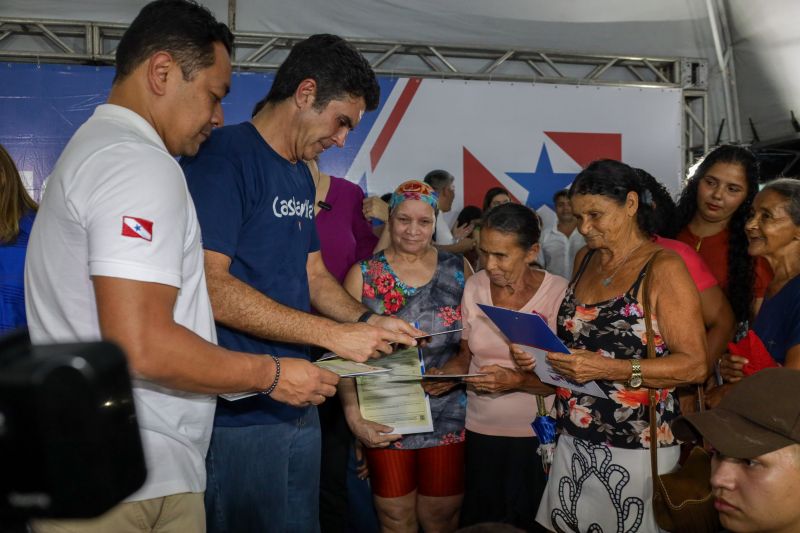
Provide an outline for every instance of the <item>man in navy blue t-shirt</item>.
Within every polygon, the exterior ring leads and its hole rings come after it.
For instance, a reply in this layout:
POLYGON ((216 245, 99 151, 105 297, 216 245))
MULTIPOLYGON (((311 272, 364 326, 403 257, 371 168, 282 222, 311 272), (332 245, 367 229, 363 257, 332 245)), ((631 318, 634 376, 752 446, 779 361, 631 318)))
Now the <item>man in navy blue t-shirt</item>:
MULTIPOLYGON (((284 363, 278 380, 295 383, 301 391, 320 378, 320 370, 309 362, 309 345, 320 346, 357 362, 391 350, 390 343, 414 344, 413 336, 422 333, 399 319, 374 315, 344 291, 323 265, 314 220, 314 183, 304 160, 310 160, 332 146, 343 146, 348 132, 358 124, 365 109, 376 109, 380 90, 369 63, 351 46, 336 35, 317 35, 297 44, 279 69, 268 96, 258 104, 252 121, 215 130, 196 156, 182 161, 201 225, 208 286, 221 345, 245 352, 267 354, 284 363), (310 315, 311 305, 323 315, 310 315)), ((206 503, 208 531, 318 531, 320 427, 315 405, 298 408, 271 399, 268 392, 236 401, 219 400, 210 450, 207 457, 208 483, 206 503)))

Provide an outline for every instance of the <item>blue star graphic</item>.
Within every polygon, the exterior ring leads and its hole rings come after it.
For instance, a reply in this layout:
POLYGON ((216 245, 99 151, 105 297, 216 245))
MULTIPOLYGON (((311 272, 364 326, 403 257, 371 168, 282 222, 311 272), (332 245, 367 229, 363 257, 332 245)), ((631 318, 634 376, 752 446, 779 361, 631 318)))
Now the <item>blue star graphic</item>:
POLYGON ((566 188, 574 179, 577 173, 557 173, 553 171, 546 145, 543 143, 537 164, 535 172, 506 172, 508 176, 528 191, 526 205, 535 209, 544 205, 553 206, 552 197, 557 191, 566 188))
POLYGON ((142 227, 141 225, 137 224, 134 227, 135 231, 141 231, 142 227))

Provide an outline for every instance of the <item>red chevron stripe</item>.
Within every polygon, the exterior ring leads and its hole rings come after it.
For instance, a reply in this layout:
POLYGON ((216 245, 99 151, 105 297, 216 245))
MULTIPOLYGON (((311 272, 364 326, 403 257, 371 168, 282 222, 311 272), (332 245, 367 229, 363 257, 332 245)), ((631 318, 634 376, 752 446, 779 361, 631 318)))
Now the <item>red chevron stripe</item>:
POLYGON ((388 118, 370 152, 371 170, 374 171, 397 128, 409 106, 422 80, 421 78, 410 78, 397 101, 394 108, 388 118))

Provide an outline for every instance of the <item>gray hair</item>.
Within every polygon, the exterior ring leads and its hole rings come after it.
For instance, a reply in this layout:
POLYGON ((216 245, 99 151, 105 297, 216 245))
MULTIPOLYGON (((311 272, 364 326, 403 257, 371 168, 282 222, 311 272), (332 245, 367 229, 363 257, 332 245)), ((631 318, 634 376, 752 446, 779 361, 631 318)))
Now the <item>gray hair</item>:
POLYGON ((788 202, 787 211, 792 221, 796 226, 800 226, 800 181, 796 178, 780 178, 769 182, 763 187, 762 191, 771 190, 783 196, 788 202))
POLYGON ((430 171, 424 178, 423 181, 437 191, 440 191, 449 185, 454 182, 454 177, 448 172, 444 170, 439 169, 430 171))

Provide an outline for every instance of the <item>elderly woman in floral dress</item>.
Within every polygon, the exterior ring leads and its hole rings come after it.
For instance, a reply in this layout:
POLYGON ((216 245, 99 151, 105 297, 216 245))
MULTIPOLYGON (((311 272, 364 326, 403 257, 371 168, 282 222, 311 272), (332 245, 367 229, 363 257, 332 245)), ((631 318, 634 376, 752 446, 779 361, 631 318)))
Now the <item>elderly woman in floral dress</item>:
MULTIPOLYGON (((433 432, 402 436, 389 434, 394 429, 361 417, 352 379, 340 381, 340 394, 348 423, 355 436, 364 444, 376 506, 383 531, 416 533, 421 526, 424 531, 440 532, 455 531, 464 488, 464 423, 466 400, 464 387, 457 387, 444 394, 430 398, 433 432)), ((472 271, 462 256, 435 249, 432 242, 437 213, 437 195, 431 187, 420 181, 409 181, 400 185, 392 195, 387 232, 391 235, 388 247, 371 258, 353 266, 345 279, 344 288, 376 313, 397 316, 409 322, 417 322, 422 330, 432 332, 461 328, 461 299, 465 280, 472 271)), ((421 348, 427 373, 441 373, 437 370, 458 352, 460 332, 431 337, 421 348)))
MULTIPOLYGON (((699 295, 680 256, 664 249, 651 240, 655 222, 651 196, 632 167, 616 161, 605 160, 592 163, 577 176, 570 190, 571 205, 587 245, 576 257, 577 268, 558 313, 558 334, 572 354, 547 354, 555 371, 578 382, 596 381, 606 398, 558 388, 556 404, 560 436, 545 493, 537 514, 537 521, 554 531, 621 531, 639 533, 659 531, 652 510, 652 482, 649 446, 658 445, 658 473, 669 472, 677 466, 680 450, 668 424, 681 414, 674 387, 684 384, 701 382, 706 378, 706 344, 699 295), (654 338, 647 338, 643 301, 646 275, 650 276, 649 287, 654 338), (648 388, 656 389, 656 420, 650 420, 648 388), (657 357, 647 359, 647 344, 652 341, 657 357), (651 443, 649 429, 655 423, 658 443, 651 443)), ((517 363, 525 367, 525 357, 514 351, 517 363)))

